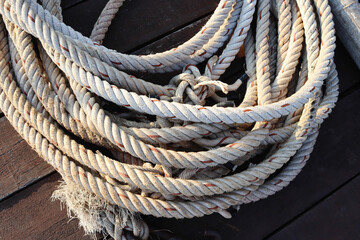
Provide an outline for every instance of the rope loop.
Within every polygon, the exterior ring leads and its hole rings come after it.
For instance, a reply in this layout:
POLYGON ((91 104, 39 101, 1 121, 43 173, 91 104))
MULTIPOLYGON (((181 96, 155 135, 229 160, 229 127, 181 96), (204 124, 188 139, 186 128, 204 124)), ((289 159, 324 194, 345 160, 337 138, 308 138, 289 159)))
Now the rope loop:
POLYGON ((76 215, 88 234, 104 231, 116 239, 149 238, 149 229, 139 214, 170 218, 191 218, 217 213, 227 218, 232 216, 226 209, 266 198, 287 186, 305 166, 314 147, 320 126, 334 108, 338 95, 338 77, 334 62, 335 36, 333 17, 327 0, 220 0, 213 14, 199 32, 179 46, 160 53, 145 55, 132 55, 120 53, 101 45, 107 30, 124 0, 109 0, 88 38, 65 24, 62 20, 60 0, 0 0, 0 107, 11 124, 33 149, 59 172, 65 181, 53 195, 68 206, 70 216, 76 215), (145 73, 173 73, 168 84, 164 85, 144 80, 136 76, 145 73), (226 70, 235 77, 242 74, 232 85, 224 78, 226 70), (239 63, 244 62, 245 74, 239 63))

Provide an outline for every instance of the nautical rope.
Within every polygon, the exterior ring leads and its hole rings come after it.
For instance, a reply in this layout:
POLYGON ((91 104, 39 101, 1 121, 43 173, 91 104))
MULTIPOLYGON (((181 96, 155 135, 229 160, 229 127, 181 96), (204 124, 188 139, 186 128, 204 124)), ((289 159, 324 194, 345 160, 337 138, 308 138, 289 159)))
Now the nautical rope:
POLYGON ((199 217, 217 212, 226 217, 232 216, 225 210, 232 206, 257 201, 275 193, 290 183, 306 164, 315 143, 321 123, 327 118, 338 98, 338 80, 334 62, 335 32, 332 14, 327 0, 282 0, 270 2, 270 0, 222 0, 204 27, 193 37, 179 46, 164 52, 141 56, 119 53, 101 45, 108 27, 125 0, 109 0, 88 38, 63 23, 59 0, 18 0, 0 0, 0 108, 13 126, 32 148, 59 172, 65 181, 54 196, 67 203, 70 211, 76 214, 87 232, 105 231, 116 239, 127 239, 129 232, 141 239, 148 239, 149 230, 139 214, 170 218, 186 218, 199 217), (244 52, 246 62, 242 77, 231 84, 226 84, 221 77, 241 51, 244 52), (142 72, 154 73, 175 72, 167 86, 143 80, 129 73, 142 72), (243 88, 244 94, 233 101, 228 92, 238 94, 243 88), (200 63, 205 63, 203 72, 200 63))

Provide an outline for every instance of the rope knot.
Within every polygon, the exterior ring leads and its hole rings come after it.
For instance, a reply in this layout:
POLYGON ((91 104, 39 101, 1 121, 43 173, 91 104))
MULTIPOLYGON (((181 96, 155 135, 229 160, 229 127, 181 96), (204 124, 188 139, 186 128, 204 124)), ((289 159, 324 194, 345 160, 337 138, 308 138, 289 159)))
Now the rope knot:
POLYGON ((212 80, 212 71, 218 59, 219 58, 215 55, 208 60, 205 69, 204 74, 201 74, 199 69, 197 66, 190 64, 184 67, 183 72, 171 79, 170 84, 178 86, 175 95, 172 99, 177 102, 192 103, 198 105, 205 105, 205 99, 209 97, 213 98, 219 102, 226 100, 216 94, 217 91, 221 91, 226 95, 229 91, 229 85, 220 81, 216 80, 212 80), (187 95, 184 99, 184 92, 187 95))

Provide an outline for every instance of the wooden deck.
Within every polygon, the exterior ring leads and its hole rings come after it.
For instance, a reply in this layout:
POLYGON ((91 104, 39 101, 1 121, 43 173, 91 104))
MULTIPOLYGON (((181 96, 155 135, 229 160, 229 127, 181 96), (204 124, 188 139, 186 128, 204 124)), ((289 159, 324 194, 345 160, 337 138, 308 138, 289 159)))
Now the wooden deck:
MULTIPOLYGON (((340 82, 340 99, 334 111, 323 125, 314 151, 308 164, 294 181, 286 188, 277 194, 259 202, 242 206, 239 212, 232 212, 233 218, 228 221, 217 214, 198 219, 182 220, 157 219, 152 217, 144 217, 153 231, 153 239, 169 239, 169 237, 160 238, 158 230, 169 229, 180 239, 356 239, 360 239, 360 145, 360 72, 339 41, 335 61, 338 67, 340 82)), ((58 174, 38 156, 14 130, 4 116, 0 114, 0 239, 91 239, 85 236, 82 229, 78 229, 76 220, 69 221, 65 210, 60 210, 59 201, 51 202, 50 197, 60 178, 58 174)), ((155 0, 149 1, 127 0, 119 12, 109 30, 103 45, 122 52, 142 54, 166 50, 185 41, 201 28, 217 5, 218 0, 155 0)), ((63 13, 65 22, 84 34, 89 35, 92 27, 106 2, 105 0, 63 0, 63 13)), ((230 82, 240 75, 239 64, 225 73, 230 82)), ((159 75, 154 77, 142 76, 154 81, 162 82, 167 76, 159 75)), ((170 235, 163 231, 162 235, 170 235)))

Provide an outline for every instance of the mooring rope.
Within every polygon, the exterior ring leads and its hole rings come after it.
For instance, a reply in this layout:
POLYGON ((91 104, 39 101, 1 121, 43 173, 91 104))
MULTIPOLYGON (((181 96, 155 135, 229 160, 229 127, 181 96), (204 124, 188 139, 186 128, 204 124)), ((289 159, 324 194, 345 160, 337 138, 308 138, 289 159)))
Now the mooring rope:
POLYGON ((170 218, 186 218, 199 217, 217 212, 226 217, 231 217, 226 208, 263 199, 287 186, 304 167, 314 146, 320 125, 329 114, 337 101, 338 91, 338 80, 334 62, 335 32, 332 14, 327 0, 280 0, 273 3, 268 0, 222 0, 203 28, 189 40, 177 47, 164 52, 140 56, 120 53, 101 45, 108 27, 124 0, 109 0, 88 38, 63 23, 59 0, 41 0, 39 5, 35 0, 1 0, 0 45, 0 107, 13 126, 32 148, 59 172, 65 181, 53 195, 64 202, 89 234, 103 230, 116 239, 127 239, 129 232, 141 239, 148 239, 149 230, 139 214, 170 218), (220 78, 240 52, 244 52, 247 72, 232 84, 225 84, 220 78), (180 71, 164 86, 144 80, 130 74, 134 72, 160 73, 180 71), (228 93, 237 91, 242 87, 247 90, 233 102, 228 93), (204 71, 198 66, 204 63, 204 71))

